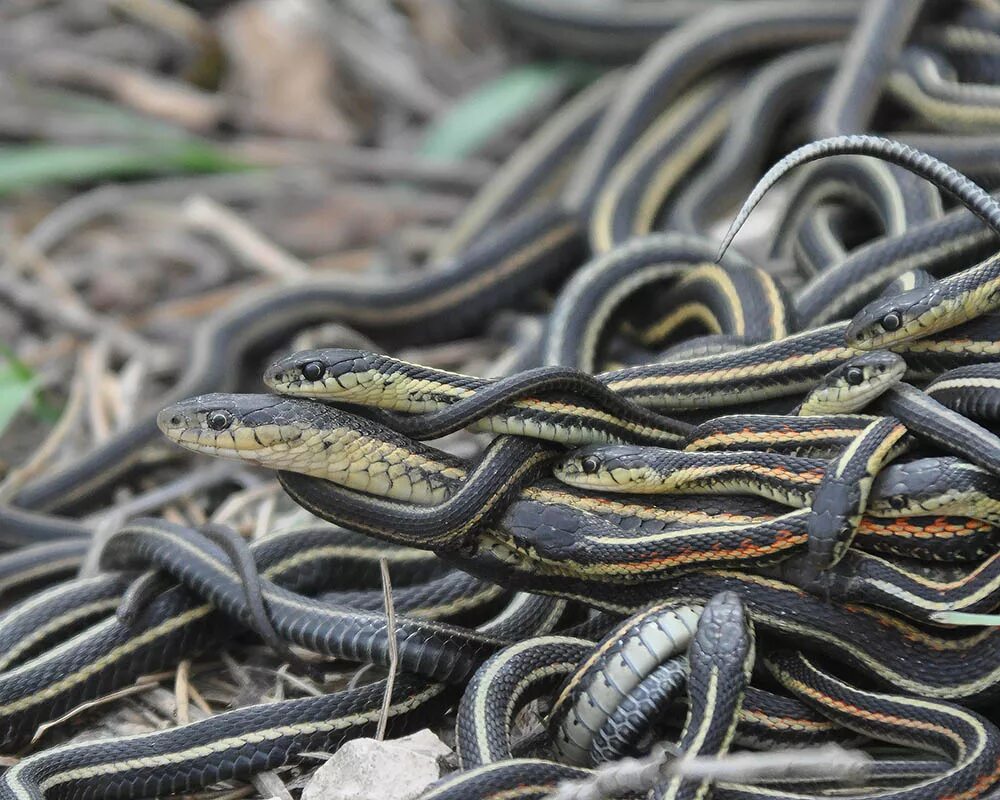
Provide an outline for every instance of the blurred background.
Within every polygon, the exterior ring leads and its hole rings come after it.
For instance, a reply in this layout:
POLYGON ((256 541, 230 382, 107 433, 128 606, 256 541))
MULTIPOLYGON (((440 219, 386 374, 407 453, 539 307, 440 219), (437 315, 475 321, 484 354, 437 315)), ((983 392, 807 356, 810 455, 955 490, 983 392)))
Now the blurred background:
POLYGON ((155 404, 157 381, 174 373, 196 322, 251 285, 299 280, 306 271, 384 277, 414 271, 443 241, 444 233, 500 161, 568 95, 601 73, 599 65, 562 57, 537 40, 524 42, 493 4, 427 0, 259 0, 187 4, 174 0, 81 0, 72 3, 7 0, 0 4, 0 476, 24 459, 52 429, 68 402, 80 415, 63 423, 84 447, 129 424, 139 393, 155 404))

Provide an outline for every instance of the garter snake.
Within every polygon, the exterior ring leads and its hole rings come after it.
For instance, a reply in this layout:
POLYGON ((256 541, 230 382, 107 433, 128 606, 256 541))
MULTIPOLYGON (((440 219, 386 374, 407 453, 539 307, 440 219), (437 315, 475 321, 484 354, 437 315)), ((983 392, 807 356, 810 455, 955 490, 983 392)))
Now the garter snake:
MULTIPOLYGON (((738 491, 752 483, 751 491, 781 502, 810 506, 809 541, 810 558, 818 570, 828 568, 843 556, 859 526, 873 481, 886 464, 909 446, 906 426, 892 416, 872 418, 827 468, 802 459, 724 454, 681 454, 623 447, 607 451, 591 448, 558 464, 557 475, 575 485, 617 491, 682 491, 693 486, 702 491, 738 491), (805 489, 789 490, 789 483, 805 489)), ((897 355, 876 351, 847 362, 829 375, 802 404, 802 411, 853 410, 884 393, 881 404, 886 413, 898 415, 917 432, 997 473, 1000 456, 1000 440, 984 429, 968 431, 977 426, 960 415, 936 404, 920 391, 899 382, 906 365, 897 355)), ((904 498, 898 511, 911 513, 904 498)))
MULTIPOLYGON (((721 452, 690 452, 626 446, 583 448, 561 459, 553 466, 556 477, 574 487, 614 493, 752 494, 800 509, 810 506, 830 462, 824 459, 775 453, 721 452)), ((986 470, 953 457, 936 457, 890 465, 876 474, 866 513, 881 517, 963 513, 1000 524, 1000 482, 986 470)))
MULTIPOLYGON (((755 654, 753 628, 738 595, 731 592, 723 592, 711 598, 702 611, 688 653, 688 711, 678 744, 685 757, 709 756, 716 757, 727 753, 734 736, 743 699, 753 668, 755 654)), ((712 781, 706 779, 688 779, 663 772, 651 792, 652 800, 676 800, 705 797, 710 790, 712 781)))
MULTIPOLYGON (((873 762, 870 781, 909 776, 919 781, 912 787, 887 791, 890 798, 944 798, 972 787, 988 787, 1000 778, 997 759, 1000 733, 986 718, 946 703, 861 690, 818 668, 800 654, 784 652, 767 657, 767 667, 795 699, 774 698, 771 713, 805 704, 808 708, 794 711, 787 719, 773 719, 778 725, 797 725, 796 716, 819 728, 830 726, 828 716, 860 735, 943 754, 950 762, 873 762)), ((460 735, 470 736, 472 723, 502 725, 485 701, 489 691, 509 702, 520 697, 539 680, 549 681, 553 672, 564 672, 573 658, 585 649, 577 641, 539 640, 524 643, 497 654, 482 668, 483 678, 464 707, 465 725, 460 721, 460 735), (486 672, 500 678, 492 684, 485 679, 486 672)), ((719 691, 738 696, 747 677, 748 651, 737 630, 746 624, 733 619, 733 625, 699 626, 694 639, 705 638, 708 646, 691 650, 697 662, 691 669, 689 732, 693 722, 708 723, 713 713, 721 713, 727 703, 713 703, 719 691), (711 663, 716 659, 730 670, 726 684, 714 684, 711 663), (726 638, 727 633, 736 634, 735 642, 726 638)), ((433 798, 501 796, 517 787, 525 788, 529 797, 541 796, 559 780, 578 779, 590 774, 585 770, 552 762, 511 758, 501 748, 498 757, 441 782, 426 795, 433 798)), ((714 787, 715 796, 741 798, 805 798, 813 795, 796 793, 796 785, 750 786, 725 783, 714 787)), ((617 674, 641 667, 600 654, 587 659, 581 669, 594 662, 617 674)), ((713 596, 707 603, 719 613, 740 605, 734 594, 713 596)), ((662 605, 641 613, 626 625, 640 635, 644 619, 652 623, 662 605)), ((718 719, 704 733, 709 737, 723 737, 734 729, 718 719)), ((646 624, 651 650, 659 651, 658 626, 646 624)), ((612 683, 595 682, 594 689, 606 695, 618 688, 612 683)), ((753 703, 744 704, 739 723, 754 716, 753 703)), ((583 705, 596 719, 611 710, 583 705)), ((490 736, 484 726, 477 735, 490 736)))
MULTIPOLYGON (((997 732, 986 719, 939 701, 990 702, 998 694, 996 631, 963 637, 938 634, 902 621, 945 608, 983 609, 995 603, 998 581, 995 557, 958 580, 933 579, 847 547, 826 576, 826 604, 798 568, 816 517, 814 511, 737 498, 620 499, 559 486, 543 477, 561 445, 594 442, 669 445, 701 450, 754 439, 762 448, 826 448, 841 461, 819 469, 775 452, 762 461, 776 500, 821 506, 828 476, 865 491, 832 504, 859 539, 883 537, 911 556, 967 511, 996 522, 994 476, 951 459, 944 481, 920 481, 932 468, 884 464, 900 432, 895 422, 861 417, 777 417, 708 422, 696 429, 649 409, 690 412, 778 399, 791 407, 825 372, 882 343, 905 357, 910 380, 936 379, 928 394, 990 422, 997 403, 972 392, 993 380, 985 363, 998 358, 993 262, 863 309, 855 321, 802 332, 796 311, 810 304, 826 322, 867 297, 868 286, 840 294, 819 277, 793 309, 771 276, 736 256, 713 266, 701 242, 651 236, 595 258, 555 301, 545 359, 560 368, 493 383, 361 353, 342 373, 325 350, 268 377, 281 392, 310 395, 309 364, 320 364, 324 398, 334 403, 405 398, 374 421, 294 398, 207 395, 174 404, 158 418, 169 436, 193 449, 277 468, 291 496, 313 512, 391 541, 437 549, 447 562, 505 586, 521 586, 623 613, 650 602, 736 608, 729 620, 706 620, 686 666, 661 664, 633 688, 656 691, 690 669, 689 718, 681 742, 693 753, 723 753, 751 709, 761 730, 774 720, 741 694, 750 672, 743 605, 759 631, 790 647, 820 651, 874 680, 931 700, 879 694, 844 684, 799 655, 768 658, 779 685, 860 733, 944 752, 954 765, 891 798, 973 796, 997 781, 997 732), (719 336, 700 357, 614 371, 589 381, 570 368, 603 369, 602 342, 623 298, 669 275, 682 306, 631 326, 640 347, 658 347, 693 323, 719 336), (526 434, 553 444, 501 437, 475 465, 409 441, 409 432, 430 438, 471 423, 500 434, 526 434), (739 628, 739 646, 714 634, 739 628)), ((563 279, 585 256, 585 233, 595 253, 653 226, 660 212, 673 213, 675 189, 720 137, 735 112, 735 72, 766 51, 841 38, 858 14, 854 3, 800 10, 779 2, 715 10, 656 45, 624 85, 614 77, 578 98, 571 115, 467 216, 441 249, 456 261, 402 288, 355 292, 326 283, 269 293, 215 319, 171 399, 233 385, 244 355, 309 321, 335 315, 393 342, 438 340, 478 329, 489 312, 563 279), (583 147, 586 151, 560 201, 537 205, 513 224, 503 219, 563 181, 568 162, 583 147), (677 143, 676 158, 657 163, 677 143)), ((150 602, 130 626, 107 616, 123 580, 106 577, 34 598, 0 620, 0 639, 24 637, 0 659, 0 710, 5 741, 16 742, 37 723, 142 671, 209 648, 232 634, 223 614, 256 631, 236 560, 185 529, 140 520, 110 539, 104 566, 162 570, 183 584, 150 602)), ((26 759, 1 779, 0 797, 178 791, 286 763, 304 749, 325 747, 373 727, 384 685, 358 691, 243 710, 193 726, 115 742, 72 744, 26 759)), ((436 571, 432 580, 399 594, 402 674, 387 710, 400 731, 451 701, 450 684, 492 668, 469 702, 496 703, 496 673, 518 669, 513 691, 563 673, 585 640, 551 636, 557 667, 526 657, 539 642, 510 642, 553 629, 562 607, 534 617, 517 611, 474 632, 444 620, 499 594, 497 586, 436 571)), ((385 663, 388 638, 375 593, 347 587, 313 600, 349 547, 326 531, 256 547, 261 589, 281 638, 322 653, 385 663)), ((148 417, 83 462, 21 493, 25 509, 70 506, 133 459, 154 433, 148 417)), ((586 771, 539 761, 503 761, 449 780, 430 797, 526 797, 546 793, 557 779, 587 777, 586 771)), ((78 564, 88 530, 17 510, 9 514, 13 540, 34 528, 51 537, 80 536, 0 564, 12 587, 78 564)), ((591 32, 592 18, 547 3, 534 10, 504 3, 535 26, 591 32)), ((869 120, 873 85, 855 108, 833 91, 827 118, 869 120)), ((985 237, 955 234, 936 264, 979 251, 985 237)), ((782 789, 721 785, 716 797, 795 797, 782 789)), ((708 785, 665 776, 656 796, 699 795, 708 785)), ((677 453, 686 458, 705 454, 745 477, 752 459, 727 453, 677 453)), ((615 27, 613 47, 650 35, 597 17, 598 33, 615 27)), ((610 753, 625 718, 593 731, 610 753)), ((889 60, 913 19, 900 17, 893 45, 869 51, 889 60)), ((668 12, 641 8, 657 31, 674 23, 668 12)), ((856 261, 902 272, 906 256, 856 261)), ((827 52, 803 68, 812 79, 832 62, 827 52)), ((877 168, 873 194, 894 189, 877 168)), ((813 231, 837 224, 812 215, 813 231)), ((529 695, 513 693, 506 715, 529 695)), ((810 253, 840 256, 836 244, 810 253)))
MULTIPOLYGON (((975 266, 941 280, 930 287, 914 289, 896 296, 873 301, 856 315, 845 332, 847 342, 867 350, 889 346, 950 328, 1000 307, 1000 259, 993 256, 975 266)), ((873 136, 853 135, 821 140, 804 146, 784 157, 760 181, 727 231, 719 252, 720 259, 753 208, 768 189, 787 171, 797 165, 833 154, 873 155, 906 168, 952 193, 995 233, 1000 234, 1000 205, 982 188, 949 166, 906 145, 873 136)))
POLYGON ((244 460, 282 470, 281 479, 296 501, 319 516, 383 538, 452 553, 479 530, 495 526, 496 516, 503 515, 502 531, 516 539, 520 529, 537 515, 565 524, 573 532, 564 536, 553 533, 533 542, 534 556, 562 570, 605 580, 643 580, 672 569, 718 561, 746 561, 776 556, 805 542, 808 509, 783 513, 762 509, 744 516, 732 514, 738 506, 724 502, 717 512, 696 501, 688 507, 672 502, 673 510, 612 505, 603 500, 531 483, 532 472, 543 474, 555 454, 548 446, 515 437, 500 437, 475 467, 388 429, 337 409, 306 401, 263 395, 209 395, 172 406, 162 412, 165 433, 183 446, 218 456, 244 460), (630 515, 641 525, 648 514, 651 529, 625 535, 622 526, 635 530, 635 523, 623 523, 630 515))
POLYGON ((994 363, 961 368, 949 371, 937 377, 924 389, 929 396, 948 407, 966 416, 985 421, 1000 421, 1000 365, 994 363))
MULTIPOLYGON (((670 575, 686 565, 704 569, 734 558, 744 564, 767 554, 789 553, 804 546, 808 509, 746 524, 705 515, 703 502, 700 523, 689 522, 670 528, 657 527, 643 532, 641 517, 632 534, 587 513, 585 496, 552 494, 543 485, 532 489, 509 508, 501 524, 486 523, 484 533, 465 532, 476 537, 455 549, 444 549, 449 559, 469 571, 504 584, 528 586, 538 591, 578 597, 582 591, 589 602, 617 609, 631 597, 637 603, 660 592, 676 579, 670 575), (740 544, 728 553, 718 543, 731 537, 740 544), (673 556, 665 557, 666 548, 678 548, 673 556), (566 525, 564 534, 556 527, 566 525)), ((994 691, 994 678, 979 674, 982 663, 957 660, 955 675, 974 674, 975 690, 960 682, 952 687, 939 660, 953 649, 922 637, 930 650, 914 656, 920 676, 912 685, 940 697, 994 691)), ((333 518, 344 512, 339 500, 330 500, 330 482, 284 473, 283 480, 295 498, 317 513, 333 518)), ((787 607, 778 630, 792 623, 796 634, 811 642, 837 641, 839 647, 848 647, 843 638, 858 621, 846 622, 828 609, 809 625, 794 622, 787 607), (824 631, 818 624, 818 618, 829 618, 831 627, 824 631)), ((343 490, 356 499, 355 522, 376 535, 392 540, 401 517, 418 506, 394 504, 395 514, 379 524, 379 499, 343 490)), ((891 634, 880 628, 862 636, 860 664, 879 675, 893 670, 871 648, 891 634)), ((350 417, 339 410, 313 406, 349 425, 350 417)), ((772 593, 772 584, 750 584, 750 592, 772 593)), ((804 595, 793 595, 789 608, 802 608, 804 595)), ((201 421, 213 410, 210 402, 198 411, 201 421)), ((604 513, 632 513, 627 505, 617 510, 607 507, 604 513)), ((199 437, 211 430, 198 421, 199 437)), ((272 399, 272 404, 304 402, 272 399)), ((229 399, 229 409, 237 408, 237 400, 229 399)), ((364 423, 370 436, 375 429, 364 423)), ((904 649, 926 645, 911 643, 904 649)), ((338 438, 330 437, 333 448, 338 438)), ((894 673, 893 680, 904 680, 894 673)))
POLYGON ((432 371, 382 355, 358 351, 325 349, 298 353, 271 366, 264 375, 265 384, 290 396, 328 398, 343 402, 356 402, 409 413, 381 415, 375 418, 410 437, 420 440, 438 438, 466 426, 475 426, 475 430, 532 436, 567 443, 640 439, 651 442, 678 443, 691 427, 620 398, 603 384, 581 371, 563 368, 538 368, 504 379, 492 380, 432 371))
MULTIPOLYGON (((760 400, 789 397, 811 390, 829 371, 865 352, 843 344, 847 323, 837 323, 727 352, 680 361, 623 368, 594 377, 625 399, 667 413, 708 407, 717 408, 760 400)), ((434 370, 359 351, 311 351, 283 358, 267 370, 266 382, 278 393, 413 412, 435 411, 466 399, 476 388, 491 383, 485 379, 472 379, 442 370, 434 370), (357 375, 351 376, 351 359, 356 359, 357 375), (307 377, 302 369, 315 362, 307 377)), ((995 337, 996 316, 988 316, 945 332, 892 348, 906 359, 910 377, 936 376, 949 369, 992 362, 1000 356, 1000 344, 995 337)), ((533 428, 541 421, 558 422, 558 413, 537 414, 533 428)), ((523 423, 511 432, 524 433, 532 427, 523 423)))

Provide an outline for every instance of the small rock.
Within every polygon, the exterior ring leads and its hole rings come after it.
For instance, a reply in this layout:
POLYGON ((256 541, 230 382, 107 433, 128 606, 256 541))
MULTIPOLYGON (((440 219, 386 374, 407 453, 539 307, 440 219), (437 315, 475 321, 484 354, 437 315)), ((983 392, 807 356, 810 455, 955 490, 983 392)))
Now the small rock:
POLYGON ((319 768, 303 791, 302 800, 411 800, 421 794, 429 785, 440 777, 439 758, 450 754, 451 750, 431 731, 423 730, 404 738, 382 742, 372 739, 360 739, 351 741, 342 746, 333 757, 319 768))

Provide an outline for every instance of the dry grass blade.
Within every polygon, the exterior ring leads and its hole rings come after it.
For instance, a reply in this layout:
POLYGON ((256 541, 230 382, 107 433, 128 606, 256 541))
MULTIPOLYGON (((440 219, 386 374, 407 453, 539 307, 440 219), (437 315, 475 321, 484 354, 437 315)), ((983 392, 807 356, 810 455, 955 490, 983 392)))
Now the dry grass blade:
POLYGON ((387 677, 385 693, 375 738, 380 741, 384 739, 392 698, 398 661, 398 647, 396 637, 395 616, 388 562, 385 558, 380 558, 380 568, 383 593, 383 599, 387 620, 387 627, 389 658, 389 673, 387 677))
POLYGON ((218 203, 204 196, 190 198, 183 206, 182 213, 185 219, 199 230, 213 234, 229 247, 251 268, 289 283, 305 280, 309 275, 309 266, 269 241, 242 219, 218 203))
POLYGON ((176 706, 176 720, 179 725, 184 725, 190 722, 189 706, 190 702, 190 669, 191 663, 189 659, 184 659, 178 665, 174 685, 174 690, 176 706))
POLYGON ((31 739, 30 744, 37 742, 47 731, 60 725, 88 710, 99 707, 123 698, 149 691, 157 686, 158 675, 153 677, 141 678, 134 684, 123 688, 111 693, 76 706, 57 718, 46 722, 39 725, 31 739))

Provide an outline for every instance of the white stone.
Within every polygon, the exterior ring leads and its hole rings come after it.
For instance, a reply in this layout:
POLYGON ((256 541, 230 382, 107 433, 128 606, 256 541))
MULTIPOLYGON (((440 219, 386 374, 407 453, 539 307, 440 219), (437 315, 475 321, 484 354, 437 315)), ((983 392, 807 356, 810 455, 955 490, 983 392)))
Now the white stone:
POLYGON ((351 741, 342 746, 333 757, 319 768, 303 791, 302 800, 411 800, 417 797, 432 783, 440 777, 439 757, 450 755, 451 751, 432 731, 423 730, 404 738, 380 742, 373 739, 360 739, 351 741))

